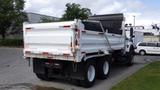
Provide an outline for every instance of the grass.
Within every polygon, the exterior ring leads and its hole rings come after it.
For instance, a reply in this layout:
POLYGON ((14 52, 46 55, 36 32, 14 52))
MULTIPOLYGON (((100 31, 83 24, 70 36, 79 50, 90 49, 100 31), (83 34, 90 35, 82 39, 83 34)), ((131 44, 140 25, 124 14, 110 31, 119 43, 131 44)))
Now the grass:
POLYGON ((156 61, 158 62, 154 62, 150 64, 149 64, 143 68, 138 71, 137 72, 126 79, 122 81, 118 84, 111 88, 113 89, 110 90, 160 90, 160 61, 156 61))
POLYGON ((2 40, 4 39, 0 39, 0 46, 14 47, 22 47, 23 45, 23 40, 21 39, 6 39, 2 40))

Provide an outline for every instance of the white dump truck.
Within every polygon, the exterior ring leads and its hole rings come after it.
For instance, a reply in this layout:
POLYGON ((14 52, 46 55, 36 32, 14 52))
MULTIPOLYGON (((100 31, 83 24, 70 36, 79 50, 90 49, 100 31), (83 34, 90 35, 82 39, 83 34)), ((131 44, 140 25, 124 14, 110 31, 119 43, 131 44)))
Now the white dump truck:
POLYGON ((101 15, 93 16, 89 17, 89 20, 79 20, 60 22, 43 23, 31 24, 24 23, 23 27, 24 45, 24 57, 30 61, 31 59, 33 62, 33 71, 39 79, 45 80, 49 80, 53 78, 67 78, 76 82, 84 87, 91 87, 94 83, 97 78, 102 79, 106 79, 110 71, 110 67, 113 62, 123 63, 127 65, 133 65, 133 54, 134 48, 131 40, 126 38, 124 23, 124 19, 123 14, 112 14, 110 15, 101 15))

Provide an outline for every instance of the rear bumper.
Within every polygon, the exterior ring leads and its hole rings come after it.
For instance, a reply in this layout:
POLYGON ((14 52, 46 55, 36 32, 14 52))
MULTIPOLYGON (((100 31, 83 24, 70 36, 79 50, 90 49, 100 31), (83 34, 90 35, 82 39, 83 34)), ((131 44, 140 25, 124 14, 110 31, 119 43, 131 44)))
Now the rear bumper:
POLYGON ((29 53, 25 54, 27 53, 24 53, 24 58, 34 58, 47 59, 52 59, 66 61, 72 61, 76 62, 73 56, 69 55, 55 55, 45 54, 47 55, 43 54, 29 53))

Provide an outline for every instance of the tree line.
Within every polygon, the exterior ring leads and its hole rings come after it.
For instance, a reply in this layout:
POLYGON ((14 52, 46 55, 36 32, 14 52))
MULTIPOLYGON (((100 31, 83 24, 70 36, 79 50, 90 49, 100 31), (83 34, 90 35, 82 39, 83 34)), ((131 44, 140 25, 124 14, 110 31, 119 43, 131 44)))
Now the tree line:
MULTIPOLYGON (((0 0, 0 34, 2 38, 2 39, 6 39, 5 38, 7 34, 11 34, 18 33, 18 32, 23 30, 22 29, 23 22, 28 20, 26 13, 24 11, 24 5, 25 1, 23 0, 0 0)), ((92 14, 90 9, 86 8, 82 8, 80 4, 72 3, 68 3, 67 2, 65 11, 64 13, 60 19, 58 20, 61 21, 65 21, 69 20, 80 19, 84 20, 88 18, 88 16, 92 14)), ((55 21, 48 18, 41 18, 41 21, 44 22, 53 22, 55 21)))

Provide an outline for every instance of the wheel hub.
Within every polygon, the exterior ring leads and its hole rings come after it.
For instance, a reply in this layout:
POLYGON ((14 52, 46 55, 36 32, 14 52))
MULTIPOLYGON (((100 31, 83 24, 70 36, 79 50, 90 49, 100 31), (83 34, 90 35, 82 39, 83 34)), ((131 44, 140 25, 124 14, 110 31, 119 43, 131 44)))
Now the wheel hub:
POLYGON ((95 69, 93 65, 90 65, 88 69, 87 76, 88 76, 88 80, 91 82, 94 80, 95 76, 95 69))
POLYGON ((109 64, 106 60, 103 65, 103 71, 104 75, 107 75, 109 70, 109 64))

